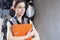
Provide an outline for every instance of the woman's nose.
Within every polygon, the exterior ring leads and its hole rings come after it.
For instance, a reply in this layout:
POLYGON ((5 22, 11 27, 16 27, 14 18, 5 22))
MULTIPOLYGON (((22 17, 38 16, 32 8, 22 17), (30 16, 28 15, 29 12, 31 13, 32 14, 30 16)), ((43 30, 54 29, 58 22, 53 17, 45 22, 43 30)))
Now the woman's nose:
POLYGON ((22 12, 24 9, 21 9, 22 12))
POLYGON ((26 8, 21 8, 21 11, 24 11, 25 9, 26 8))

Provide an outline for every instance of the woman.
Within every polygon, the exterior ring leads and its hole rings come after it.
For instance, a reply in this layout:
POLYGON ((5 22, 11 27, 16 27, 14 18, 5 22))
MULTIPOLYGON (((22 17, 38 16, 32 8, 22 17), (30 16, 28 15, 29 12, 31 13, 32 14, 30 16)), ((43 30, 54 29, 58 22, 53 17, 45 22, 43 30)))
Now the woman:
MULTIPOLYGON (((15 37, 12 35, 11 29, 13 23, 13 25, 18 23, 18 24, 28 24, 28 23, 33 25, 32 21, 29 19, 24 17, 24 13, 25 13, 25 5, 26 5, 26 2, 24 0, 16 0, 15 4, 14 5, 15 16, 8 21, 7 23, 7 40, 25 40, 28 39, 29 37, 33 37, 32 40, 40 40, 38 32, 36 31, 36 29, 34 28, 34 26, 32 27, 33 30, 32 31, 30 29, 29 32, 26 35, 23 36, 15 37), (30 32, 31 31, 31 32, 30 32), (33 36, 34 36, 34 37, 33 36)), ((23 29, 24 30, 24 29, 23 29)))

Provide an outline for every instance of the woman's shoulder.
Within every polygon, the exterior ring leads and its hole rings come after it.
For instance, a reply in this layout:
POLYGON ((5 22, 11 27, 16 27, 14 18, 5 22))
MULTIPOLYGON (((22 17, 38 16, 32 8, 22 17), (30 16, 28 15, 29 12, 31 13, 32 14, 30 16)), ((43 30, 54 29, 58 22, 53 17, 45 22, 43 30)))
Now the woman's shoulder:
POLYGON ((12 23, 14 18, 12 18, 8 20, 7 23, 7 24, 11 24, 11 21, 12 23))
POLYGON ((25 20, 28 20, 30 24, 33 24, 32 20, 26 17, 25 16, 25 20))
POLYGON ((9 19, 9 21, 13 21, 14 18, 12 17, 13 18, 9 19))
POLYGON ((24 19, 24 23, 30 23, 30 19, 26 17, 24 17, 23 21, 24 19))

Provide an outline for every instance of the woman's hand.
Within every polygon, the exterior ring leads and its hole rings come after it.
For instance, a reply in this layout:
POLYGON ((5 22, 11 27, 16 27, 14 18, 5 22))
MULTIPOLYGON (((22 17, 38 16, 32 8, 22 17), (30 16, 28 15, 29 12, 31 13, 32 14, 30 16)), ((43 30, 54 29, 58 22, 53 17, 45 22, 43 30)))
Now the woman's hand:
POLYGON ((29 38, 30 37, 34 36, 34 31, 31 29, 30 29, 26 36, 29 38))

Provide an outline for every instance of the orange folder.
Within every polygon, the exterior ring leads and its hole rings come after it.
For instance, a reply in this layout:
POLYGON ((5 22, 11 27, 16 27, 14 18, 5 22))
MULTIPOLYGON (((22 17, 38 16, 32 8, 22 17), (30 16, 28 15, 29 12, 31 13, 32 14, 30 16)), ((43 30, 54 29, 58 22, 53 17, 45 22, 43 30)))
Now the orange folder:
MULTIPOLYGON (((23 36, 27 34, 30 29, 32 29, 32 24, 14 24, 12 27, 12 32, 13 36, 23 36)), ((31 37, 27 39, 25 40, 31 40, 33 38, 31 37)))

